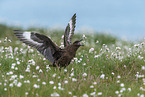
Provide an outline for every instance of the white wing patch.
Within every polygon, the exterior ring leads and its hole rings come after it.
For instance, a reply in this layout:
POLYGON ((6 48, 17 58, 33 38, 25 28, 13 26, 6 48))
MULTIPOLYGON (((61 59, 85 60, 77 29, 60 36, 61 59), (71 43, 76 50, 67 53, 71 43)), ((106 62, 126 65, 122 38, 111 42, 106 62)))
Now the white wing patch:
MULTIPOLYGON (((69 21, 70 31, 68 38, 70 38, 73 33, 72 29, 73 31, 72 20, 72 19, 69 21)), ((67 40, 70 42, 71 42, 71 40, 67 40)))
MULTIPOLYGON (((24 32, 23 35, 24 38, 30 42, 31 42, 38 45, 42 45, 44 43, 40 43, 31 39, 31 32, 24 32)), ((33 33, 34 33, 34 32, 33 31, 33 33)))

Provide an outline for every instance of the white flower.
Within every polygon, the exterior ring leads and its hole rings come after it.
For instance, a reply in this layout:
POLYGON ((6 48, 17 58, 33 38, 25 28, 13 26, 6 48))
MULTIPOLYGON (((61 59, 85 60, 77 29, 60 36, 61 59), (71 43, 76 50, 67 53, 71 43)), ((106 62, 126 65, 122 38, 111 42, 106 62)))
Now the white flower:
POLYGON ((128 88, 128 91, 131 91, 131 88, 128 88))
POLYGON ((74 72, 73 72, 69 75, 74 76, 74 72))
POLYGON ((98 92, 98 95, 102 95, 102 92, 98 92))
POLYGON ((39 68, 39 66, 36 66, 36 70, 40 69, 39 68))
POLYGON ((91 84, 90 88, 94 88, 93 84, 92 86, 91 84))
POLYGON ((143 56, 142 58, 139 54, 138 59, 143 59, 143 56))
POLYGON ((56 89, 56 86, 54 86, 53 89, 56 89))
POLYGON ((86 77, 87 75, 87 73, 83 73, 83 76, 86 77))
POLYGON ((54 78, 56 75, 56 73, 54 73, 53 76, 54 78))
POLYGON ((58 83, 59 86, 61 86, 61 83, 58 83))
POLYGON ((82 94, 84 95, 81 97, 90 97, 86 94, 82 94))
POLYGON ((92 83, 95 85, 98 83, 96 82, 92 83))
POLYGON ((12 87, 13 87, 13 83, 10 83, 9 86, 12 87))
POLYGON ((98 39, 96 42, 97 43, 99 43, 98 39))
POLYGON ((15 70, 18 70, 18 67, 15 67, 15 70))
POLYGON ((119 94, 119 91, 115 91, 115 94, 119 94))
POLYGON ((68 83, 67 79, 65 82, 64 80, 64 83, 68 83))
POLYGON ((20 82, 18 82, 17 87, 21 87, 22 83, 20 82))
POLYGON ((72 81, 77 81, 77 79, 73 78, 72 77, 72 81))
POLYGON ((94 58, 97 58, 101 55, 95 55, 94 58))
POLYGON ((25 92, 25 95, 28 95, 28 92, 25 92))
POLYGON ((94 50, 94 48, 90 48, 89 51, 89 53, 92 53, 94 50))
POLYGON ((35 84, 32 86, 35 88, 39 88, 39 85, 35 84))
POLYGON ((121 48, 120 47, 116 47, 116 50, 120 50, 121 48))
POLYGON ((49 81, 50 84, 54 84, 54 82, 53 81, 49 81))
POLYGON ((39 74, 41 72, 42 73, 43 72, 41 68, 39 71, 39 74))
POLYGON ((72 94, 72 92, 67 92, 70 94, 72 94))
POLYGON ((99 77, 103 79, 105 78, 105 74, 103 74, 99 77))
POLYGON ((17 61, 17 64, 20 64, 20 61, 17 61))
POLYGON ((120 74, 119 76, 118 74, 117 78, 121 78, 120 74))
POLYGON ((42 82, 43 85, 46 85, 46 82, 42 82))
POLYGON ((4 88, 4 91, 7 91, 7 88, 4 88))
POLYGON ((114 75, 114 72, 110 73, 113 75, 114 75))
POLYGON ((52 97, 55 97, 60 96, 57 92, 53 92, 55 93, 51 94, 52 97))
POLYGON ((145 70, 145 66, 141 66, 143 67, 140 69, 145 70))
POLYGON ((97 93, 93 92, 91 93, 89 94, 91 95, 95 95, 97 93))
POLYGON ((20 80, 21 79, 25 77, 22 75, 19 76, 20 80))
POLYGON ((124 83, 121 83, 120 86, 123 87, 124 87, 124 83))

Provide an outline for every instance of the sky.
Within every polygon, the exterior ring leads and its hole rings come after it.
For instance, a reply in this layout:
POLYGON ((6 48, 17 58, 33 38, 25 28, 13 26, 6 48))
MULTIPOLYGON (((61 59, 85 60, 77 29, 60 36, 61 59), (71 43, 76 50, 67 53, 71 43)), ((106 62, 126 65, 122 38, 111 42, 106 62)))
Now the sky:
POLYGON ((76 30, 84 31, 82 32, 84 33, 88 33, 91 31, 102 32, 106 32, 117 37, 129 40, 137 40, 142 39, 145 35, 145 4, 145 0, 88 0, 36 0, 0 0, 0 23, 3 23, 8 24, 14 26, 19 26, 26 28, 30 26, 40 26, 48 28, 62 27, 64 30, 68 22, 74 13, 78 14, 77 15, 77 17, 76 30))

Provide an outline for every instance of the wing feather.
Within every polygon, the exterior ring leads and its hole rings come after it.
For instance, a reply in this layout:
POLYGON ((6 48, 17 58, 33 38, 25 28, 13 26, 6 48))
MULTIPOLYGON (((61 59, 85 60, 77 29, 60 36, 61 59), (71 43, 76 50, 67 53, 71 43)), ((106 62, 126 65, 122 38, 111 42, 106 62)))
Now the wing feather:
POLYGON ((71 44, 72 38, 74 34, 75 27, 76 21, 76 12, 72 17, 67 26, 65 30, 64 39, 64 45, 65 47, 71 44))
POLYGON ((55 59, 53 56, 53 55, 55 52, 60 50, 60 49, 56 44, 51 41, 51 39, 44 35, 39 34, 34 32, 20 31, 15 31, 15 33, 14 33, 20 40, 21 41, 26 44, 32 47, 37 49, 42 55, 52 63, 56 60, 55 59))

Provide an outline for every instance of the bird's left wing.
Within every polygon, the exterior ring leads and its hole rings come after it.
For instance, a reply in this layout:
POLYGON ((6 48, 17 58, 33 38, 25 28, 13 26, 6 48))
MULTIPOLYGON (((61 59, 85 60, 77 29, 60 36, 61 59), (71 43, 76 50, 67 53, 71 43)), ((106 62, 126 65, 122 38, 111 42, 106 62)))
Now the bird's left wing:
POLYGON ((55 61, 55 57, 52 55, 56 52, 59 51, 60 48, 54 43, 53 43, 51 39, 44 35, 33 32, 25 31, 15 31, 15 33, 14 33, 20 40, 21 41, 26 44, 32 47, 37 49, 42 55, 52 63, 55 61))

